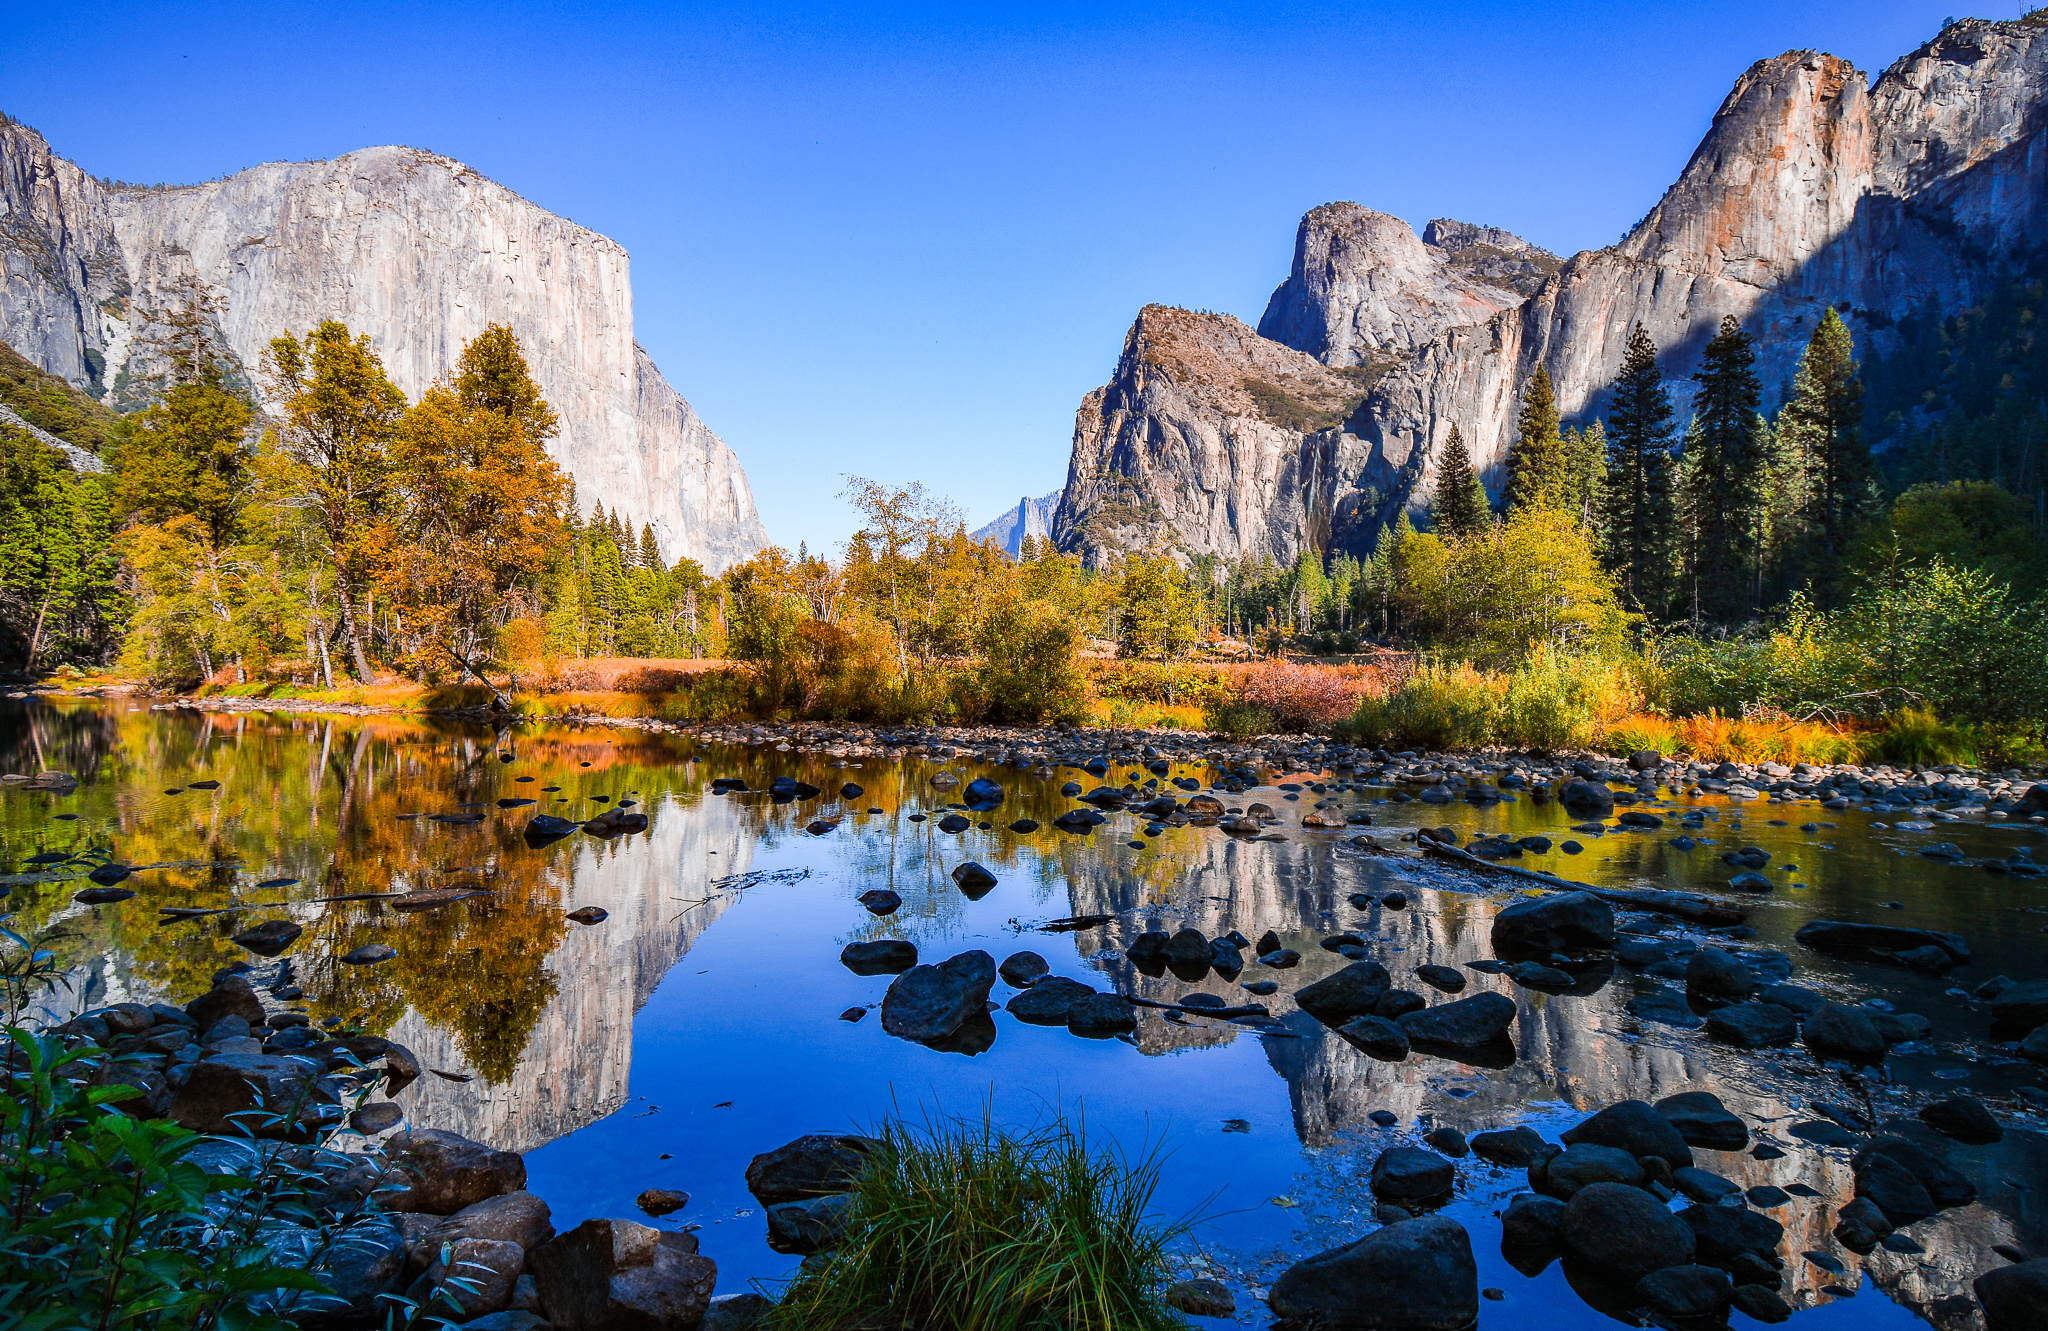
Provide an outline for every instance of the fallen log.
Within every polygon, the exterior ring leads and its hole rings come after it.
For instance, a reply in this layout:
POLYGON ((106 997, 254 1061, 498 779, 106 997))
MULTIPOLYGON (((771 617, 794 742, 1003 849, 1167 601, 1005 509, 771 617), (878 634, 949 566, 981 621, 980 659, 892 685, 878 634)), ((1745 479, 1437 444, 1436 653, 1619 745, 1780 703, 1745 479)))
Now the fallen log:
POLYGON ((1719 926, 1741 923, 1746 917, 1744 912, 1722 904, 1702 894, 1648 889, 1637 890, 1605 889, 1567 880, 1552 874, 1538 873, 1495 863, 1424 836, 1417 841, 1424 853, 1467 867, 1523 880, 1555 890, 1588 892, 1609 903, 1623 908, 1678 917, 1696 923, 1719 926))

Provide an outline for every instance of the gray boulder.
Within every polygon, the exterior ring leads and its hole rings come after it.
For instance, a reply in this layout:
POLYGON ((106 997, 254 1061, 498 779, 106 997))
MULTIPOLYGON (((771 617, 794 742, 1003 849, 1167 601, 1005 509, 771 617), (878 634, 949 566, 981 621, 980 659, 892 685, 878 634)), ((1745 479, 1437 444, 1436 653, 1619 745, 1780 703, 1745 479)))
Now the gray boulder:
POLYGON ((1569 1147, 1583 1143, 1615 1147, 1640 1160, 1652 1156, 1662 1157, 1672 1169, 1693 1164, 1691 1150, 1675 1125, 1647 1103, 1629 1099, 1603 1109, 1562 1134, 1560 1139, 1569 1147))
POLYGON ((1712 1092, 1705 1091, 1681 1092, 1656 1102, 1655 1110, 1668 1121, 1688 1145, 1723 1151, 1741 1150, 1749 1143, 1749 1130, 1743 1120, 1727 1109, 1712 1092))
POLYGON ((524 1190, 527 1172, 520 1154, 496 1150, 442 1129, 417 1130, 387 1145, 392 1164, 412 1181, 410 1190, 391 1208, 449 1216, 495 1197, 524 1190))
POLYGON ((1637 1282, 1633 1294, 1641 1304, 1663 1317, 1682 1321, 1717 1318, 1729 1307, 1733 1299, 1734 1285, 1728 1273, 1712 1266, 1686 1265, 1664 1268, 1650 1273, 1637 1282))
POLYGON ((1015 988, 1022 989, 1029 988, 1035 981, 1049 973, 1049 966, 1043 957, 1033 951, 1020 951, 1006 958, 998 968, 998 974, 1004 982, 1015 988))
POLYGON ((895 1037, 914 1041, 939 1040, 960 1028, 970 1017, 982 1014, 996 975, 994 958, 979 949, 956 955, 937 965, 917 965, 893 981, 884 997, 881 1018, 884 1030, 895 1037))
POLYGON ((463 1320, 495 1312, 506 1306, 527 1259, 527 1251, 514 1241, 464 1237, 437 1250, 423 1277, 423 1288, 434 1295, 431 1311, 463 1320))
POLYGON ((441 1248, 470 1238, 512 1242, 529 1251, 555 1237, 548 1204, 538 1196, 522 1189, 478 1202, 451 1215, 421 1232, 407 1244, 408 1258, 413 1266, 424 1268, 434 1263, 441 1248))
POLYGON ((1735 1000, 1747 998, 1756 993, 1762 984, 1755 971, 1731 954, 1719 948, 1705 947, 1695 951, 1687 961, 1685 978, 1688 991, 1714 999, 1735 1000))
POLYGON ((810 1134, 752 1158, 745 1172, 745 1182, 751 1194, 765 1206, 852 1190, 871 1153, 882 1145, 871 1137, 843 1134, 810 1134))
POLYGON ((1523 1168, 1560 1153, 1559 1147, 1541 1137, 1534 1129, 1523 1124, 1513 1128, 1485 1131, 1472 1135, 1469 1144, 1474 1154, 1491 1163, 1516 1168, 1523 1168))
POLYGON ((1355 961, 1329 976, 1297 991, 1295 999, 1301 1009, 1325 1021, 1340 1022, 1351 1017, 1369 1014, 1391 985, 1391 979, 1385 967, 1376 961, 1355 961))
POLYGON ((751 1331, 762 1323, 776 1305, 760 1293, 749 1291, 740 1293, 713 1296, 697 1331, 751 1331))
POLYGON ((1408 1146, 1395 1146, 1384 1150, 1375 1160, 1370 1173, 1370 1187, 1376 1198, 1398 1204, 1426 1201, 1450 1193, 1455 1181, 1455 1167, 1450 1161, 1430 1151, 1408 1146))
POLYGON ((840 960, 847 969, 858 975, 900 974, 916 966, 918 958, 917 946, 905 940, 888 939, 849 943, 842 950, 840 960))
POLYGON ((1530 1185, 1551 1196, 1568 1200, 1584 1189, 1595 1184, 1608 1183, 1637 1187, 1645 1181, 1646 1173, 1640 1161, 1628 1151, 1615 1147, 1590 1143, 1580 1143, 1529 1167, 1530 1185))
POLYGON ((1804 1021, 1801 1034, 1802 1043, 1818 1057, 1872 1066, 1881 1064, 1889 1047, 1869 1019, 1862 1013, 1848 1006, 1830 1002, 1804 1021))
POLYGON ((694 1234, 661 1232, 630 1220, 589 1220, 538 1249, 529 1256, 542 1305, 548 1310, 550 1324, 561 1331, 686 1331, 699 1326, 709 1306, 716 1277, 716 1264, 697 1253, 694 1234))
POLYGON ((1580 1188, 1566 1205, 1561 1234, 1566 1249, 1614 1282, 1630 1285, 1654 1271, 1692 1263, 1696 1240, 1692 1228, 1640 1188, 1612 1182, 1599 1182, 1580 1188))
POLYGON ((826 1196, 782 1203, 768 1208, 766 1213, 770 1247, 779 1252, 807 1255, 837 1249, 852 1225, 856 1210, 854 1194, 841 1193, 826 1196))
POLYGON ((1006 1005, 1006 1010, 1023 1022, 1036 1025, 1065 1025, 1069 1010, 1079 1001, 1097 993, 1091 987, 1069 978, 1060 976, 1048 976, 1037 981, 1028 989, 1014 997, 1006 1005))
MULTIPOLYGON (((1972 1287, 1990 1325, 2000 1331, 2048 1331, 2048 1259, 2038 1258, 1993 1269, 1977 1277, 1972 1287)), ((2033 792, 2040 792, 2045 787, 2036 785, 2033 792)))
POLYGON ((1568 783, 1557 792, 1558 801, 1575 816, 1605 816, 1613 811, 1615 804, 1612 790, 1603 783, 1582 780, 1568 783))
POLYGON ((382 1296, 395 1292, 406 1265, 406 1247, 399 1229, 383 1217, 372 1217, 351 1226, 334 1240, 315 1270, 329 1289, 326 1293, 299 1293, 289 1306, 289 1319, 303 1331, 337 1331, 379 1323, 385 1306, 382 1296))
POLYGON ((1714 1011, 1706 1019, 1707 1034, 1713 1039, 1742 1048, 1759 1048, 1790 1043, 1798 1033, 1792 1012, 1774 1004, 1753 1001, 1734 1005, 1714 1011))
POLYGON ((1372 1328, 1376 1331, 1461 1331, 1479 1316, 1477 1269, 1468 1234, 1458 1222, 1442 1216, 1425 1216, 1379 1229, 1353 1243, 1312 1256, 1292 1266, 1274 1282, 1266 1299, 1274 1315, 1332 1328, 1372 1328))
POLYGON ((1469 998, 1405 1014, 1397 1020, 1415 1047, 1427 1045, 1455 1049, 1472 1049, 1497 1041, 1506 1035, 1517 1014, 1514 1001, 1496 993, 1483 993, 1469 998))
POLYGON ((1553 953, 1611 948, 1616 938, 1612 907, 1607 902, 1589 892, 1568 892, 1521 900, 1498 912, 1491 926, 1491 942, 1497 956, 1546 957, 1553 953))
POLYGON ((1744 1254, 1751 1254, 1775 1263, 1775 1252, 1783 1239, 1783 1226, 1768 1216, 1742 1207, 1717 1205, 1693 1205, 1678 1213, 1676 1219, 1694 1233, 1696 1260, 1726 1266, 1734 1263, 1744 1254))
POLYGON ((1394 1022, 1378 1015, 1367 1015, 1352 1018, 1337 1029, 1338 1035, 1369 1056, 1382 1061, 1397 1062, 1404 1060, 1410 1052, 1410 1043, 1406 1032, 1394 1022))
POLYGON ((318 1121, 318 1108, 333 1099, 317 1089, 316 1082, 323 1072, 321 1065, 304 1058, 248 1052, 222 1053, 189 1065, 189 1072, 170 1098, 169 1116, 183 1126, 204 1133, 235 1135, 244 1131, 266 1137, 291 1135, 303 1124, 318 1121))
POLYGON ((1069 1029, 1073 1034, 1094 1038, 1103 1038, 1135 1030, 1137 1024, 1135 1008, 1121 995, 1106 993, 1092 993, 1074 1001, 1067 1009, 1066 1020, 1069 1029))
POLYGON ((1534 1193, 1521 1193, 1512 1198, 1502 1216, 1504 1244, 1528 1247, 1549 1246, 1560 1243, 1566 1204, 1558 1199, 1534 1193))

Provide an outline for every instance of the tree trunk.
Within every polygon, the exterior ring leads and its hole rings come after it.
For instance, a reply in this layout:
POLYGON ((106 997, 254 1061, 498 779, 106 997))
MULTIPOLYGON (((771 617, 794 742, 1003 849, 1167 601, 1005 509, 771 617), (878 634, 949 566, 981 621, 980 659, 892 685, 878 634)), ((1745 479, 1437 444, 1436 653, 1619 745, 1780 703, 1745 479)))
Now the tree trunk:
POLYGON ((345 582, 337 579, 337 592, 341 611, 342 627, 350 649, 354 668, 360 681, 366 684, 371 682, 372 677, 356 620, 353 603, 345 582))
POLYGON ((25 668, 25 672, 33 672, 48 609, 54 596, 54 592, 45 599, 38 613, 29 646, 25 668))

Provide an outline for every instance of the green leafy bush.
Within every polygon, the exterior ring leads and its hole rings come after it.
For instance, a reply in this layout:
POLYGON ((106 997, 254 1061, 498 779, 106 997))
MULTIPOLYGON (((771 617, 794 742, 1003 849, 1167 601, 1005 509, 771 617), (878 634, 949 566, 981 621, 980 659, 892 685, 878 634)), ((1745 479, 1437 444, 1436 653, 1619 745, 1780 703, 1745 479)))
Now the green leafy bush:
MULTIPOLYGON (((45 943, 0 927, 0 984, 4 984, 8 1018, 0 1039, 0 1270, 0 1325, 29 1331, 290 1331, 294 1318, 335 1301, 319 1272, 341 1263, 372 1227, 389 1233, 388 1222, 372 1213, 367 1194, 333 1212, 329 1185, 356 1161, 318 1148, 247 1139, 208 1138, 165 1120, 132 1116, 122 1108, 143 1093, 119 1082, 119 1060, 89 1043, 70 1049, 64 1037, 18 1025, 30 996, 55 982, 57 962, 45 943), (230 1156, 240 1168, 202 1167, 207 1153, 230 1156)), ((272 1106, 272 1112, 295 1120, 299 1106, 272 1106)))
POLYGON ((1493 742, 1500 732, 1506 689, 1501 677, 1484 673, 1465 663, 1449 666, 1433 661, 1424 663, 1398 686, 1381 695, 1364 697, 1353 715, 1350 727, 1359 740, 1373 745, 1440 750, 1481 746, 1493 742))

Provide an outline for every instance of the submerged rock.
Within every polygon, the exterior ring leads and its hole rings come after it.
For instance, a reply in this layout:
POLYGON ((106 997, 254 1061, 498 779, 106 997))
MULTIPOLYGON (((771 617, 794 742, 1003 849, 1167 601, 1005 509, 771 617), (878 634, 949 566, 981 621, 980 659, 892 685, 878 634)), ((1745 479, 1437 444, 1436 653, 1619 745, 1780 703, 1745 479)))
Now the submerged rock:
POLYGON ((765 1206, 852 1190, 870 1154, 882 1144, 874 1138, 847 1134, 811 1134, 754 1157, 745 1170, 745 1183, 751 1194, 765 1206))
POLYGON ((960 1028, 970 1017, 981 1015, 995 979, 995 959, 979 949, 959 954, 937 965, 918 965, 898 976, 885 994, 881 1014, 882 1026, 889 1034, 911 1041, 939 1040, 960 1028))
POLYGON ((604 1331, 616 1327, 632 1327, 640 1331, 685 1331, 702 1323, 716 1279, 716 1264, 697 1253, 694 1234, 663 1232, 628 1220, 589 1220, 530 1254, 541 1303, 548 1309, 550 1323, 563 1331, 604 1331))
POLYGON ((1696 1239, 1691 1227, 1640 1188, 1612 1182, 1598 1182, 1579 1189, 1566 1206, 1561 1233, 1565 1248, 1612 1281, 1631 1284, 1654 1271, 1692 1263, 1696 1239))
POLYGON ((1487 993, 1405 1014, 1397 1020, 1414 1046, 1430 1045, 1458 1049, 1472 1049, 1503 1039, 1518 1013, 1513 1001, 1499 994, 1487 993))
POLYGON ((1350 1017, 1369 1014, 1391 985, 1391 977, 1384 966, 1374 961, 1356 961, 1327 977, 1298 991, 1295 996, 1297 1006, 1324 1021, 1341 1021, 1350 1017))
POLYGON ((1266 1300, 1275 1315, 1333 1328, 1372 1328, 1376 1331, 1461 1331, 1479 1316, 1477 1269, 1468 1234, 1458 1222, 1442 1216, 1427 1216, 1384 1227, 1353 1243, 1312 1256, 1290 1267, 1273 1284, 1266 1300))
POLYGON ((1551 954, 1612 947, 1616 937, 1612 907, 1591 892, 1567 892, 1520 900, 1500 911, 1494 918, 1491 931, 1493 949, 1499 956, 1532 956, 1546 958, 1551 954))

